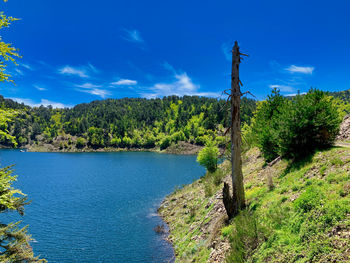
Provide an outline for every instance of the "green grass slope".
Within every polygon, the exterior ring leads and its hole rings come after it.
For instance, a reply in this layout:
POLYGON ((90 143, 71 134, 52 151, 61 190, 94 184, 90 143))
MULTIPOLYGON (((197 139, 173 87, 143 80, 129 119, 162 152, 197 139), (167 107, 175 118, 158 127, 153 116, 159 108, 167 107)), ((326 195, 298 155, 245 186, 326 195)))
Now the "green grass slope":
MULTIPOLYGON (((214 175, 207 175, 190 185, 184 187, 166 198, 159 211, 169 225, 170 231, 169 239, 174 245, 177 262, 350 262, 350 148, 336 147, 325 151, 319 152, 300 162, 289 162, 282 160, 271 166, 264 166, 264 161, 257 149, 252 149, 246 153, 243 159, 243 168, 248 208, 230 222, 226 222, 226 217, 221 198, 221 191, 222 187, 221 178, 230 172, 227 164, 222 165, 219 172, 214 175)), ((229 182, 229 177, 222 179, 229 182)))

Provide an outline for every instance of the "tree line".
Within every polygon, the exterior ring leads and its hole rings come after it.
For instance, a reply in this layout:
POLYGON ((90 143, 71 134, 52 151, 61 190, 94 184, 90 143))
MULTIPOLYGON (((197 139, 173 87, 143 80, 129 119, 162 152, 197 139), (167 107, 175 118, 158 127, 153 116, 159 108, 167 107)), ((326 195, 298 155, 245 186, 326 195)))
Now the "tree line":
MULTIPOLYGON (((90 147, 94 148, 115 147, 140 148, 152 148, 158 145, 162 150, 179 141, 184 141, 203 146, 208 139, 216 141, 219 145, 223 146, 225 142, 223 134, 224 127, 228 126, 229 119, 227 113, 228 107, 225 100, 194 96, 168 96, 168 97, 152 99, 138 98, 108 99, 79 104, 72 108, 55 109, 50 106, 30 107, 0 96, 0 108, 16 110, 18 116, 8 127, 9 134, 14 137, 17 146, 25 146, 39 142, 52 143, 58 135, 70 135, 72 142, 65 143, 75 143, 77 148, 90 147)), ((243 123, 250 124, 250 119, 256 108, 256 101, 243 97, 241 113, 243 123)), ((2 138, 0 143, 7 146, 14 146, 13 141, 2 138)))

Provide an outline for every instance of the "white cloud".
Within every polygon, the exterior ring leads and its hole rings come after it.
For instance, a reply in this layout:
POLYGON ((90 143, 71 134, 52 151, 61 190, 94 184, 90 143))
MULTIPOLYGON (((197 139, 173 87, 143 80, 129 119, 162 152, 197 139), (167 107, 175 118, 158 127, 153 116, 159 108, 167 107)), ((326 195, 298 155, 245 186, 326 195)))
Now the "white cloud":
POLYGON ((99 73, 99 70, 94 66, 90 63, 89 62, 87 66, 88 68, 88 69, 92 71, 94 73, 99 73))
POLYGON ((125 79, 121 79, 115 82, 109 83, 112 85, 137 85, 137 81, 135 80, 125 79))
POLYGON ((232 52, 231 54, 232 50, 231 52, 232 47, 227 43, 223 43, 221 46, 221 51, 222 51, 224 55, 226 60, 229 61, 231 61, 232 57, 232 52))
POLYGON ((28 64, 24 63, 20 63, 20 65, 28 70, 34 70, 32 66, 28 64))
POLYGON ((89 76, 84 68, 77 68, 67 65, 67 66, 60 68, 59 71, 60 74, 71 75, 80 76, 78 77, 84 78, 88 78, 89 76))
POLYGON ((23 71, 19 70, 21 69, 15 68, 15 70, 19 76, 20 75, 23 76, 24 75, 23 71))
POLYGON ((140 95, 148 98, 163 97, 161 96, 175 95, 179 96, 188 95, 207 96, 212 97, 219 97, 220 95, 219 93, 211 92, 199 92, 200 86, 196 84, 194 84, 190 77, 185 73, 180 74, 175 74, 173 82, 167 83, 157 83, 149 88, 149 92, 145 92, 140 95))
POLYGON ((124 33, 125 34, 121 36, 123 39, 130 42, 143 43, 144 41, 140 34, 141 33, 137 30, 133 30, 123 29, 124 33))
POLYGON ((46 99, 41 99, 41 101, 40 102, 36 102, 31 99, 25 98, 9 98, 19 103, 23 103, 26 105, 33 107, 40 107, 41 105, 45 106, 49 106, 50 105, 54 108, 66 108, 73 107, 70 105, 66 105, 62 103, 58 102, 51 101, 46 99))
POLYGON ((74 89, 77 91, 92 94, 90 95, 95 95, 101 97, 101 98, 105 98, 107 96, 112 94, 107 90, 103 89, 99 89, 103 86, 99 85, 96 85, 91 83, 85 83, 81 85, 76 85, 77 89, 74 89))
MULTIPOLYGON (((297 93, 294 93, 290 94, 283 95, 287 97, 294 96, 298 95, 297 93)), ((308 93, 305 92, 300 93, 299 95, 304 95, 308 93)))
POLYGON ((300 66, 292 65, 285 69, 291 73, 296 73, 307 74, 311 75, 313 73, 314 69, 314 67, 306 67, 300 66))
POLYGON ((38 85, 34 84, 33 87, 40 91, 46 91, 47 89, 38 85))
POLYGON ((83 83, 85 84, 77 85, 75 86, 81 88, 86 89, 91 89, 103 87, 101 85, 97 85, 90 83, 83 83))
POLYGON ((106 90, 100 89, 86 89, 88 90, 77 89, 77 91, 88 93, 92 95, 94 95, 98 96, 102 98, 104 98, 109 95, 110 95, 110 92, 106 90))
POLYGON ((282 92, 293 92, 295 91, 294 87, 286 85, 279 85, 273 84, 275 85, 270 85, 268 86, 272 89, 276 88, 282 92))

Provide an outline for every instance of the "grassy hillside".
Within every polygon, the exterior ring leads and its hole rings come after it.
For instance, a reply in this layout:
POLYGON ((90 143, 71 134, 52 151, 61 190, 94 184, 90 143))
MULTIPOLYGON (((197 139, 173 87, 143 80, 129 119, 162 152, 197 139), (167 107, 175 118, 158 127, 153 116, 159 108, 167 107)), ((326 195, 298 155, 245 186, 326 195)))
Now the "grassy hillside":
MULTIPOLYGON (((336 147, 331 149, 318 152, 303 161, 295 163, 282 160, 270 167, 264 166, 265 162, 256 148, 249 150, 244 156, 243 172, 244 176, 248 209, 235 218, 232 222, 225 222, 226 217, 221 198, 221 192, 220 173, 229 174, 227 164, 222 165, 217 175, 208 174, 199 180, 175 192, 166 198, 159 211, 169 225, 171 234, 169 238, 174 244, 176 255, 176 262, 230 262, 349 262, 350 255, 350 149, 346 148, 336 147)), ((224 180, 230 181, 228 176, 224 180)))

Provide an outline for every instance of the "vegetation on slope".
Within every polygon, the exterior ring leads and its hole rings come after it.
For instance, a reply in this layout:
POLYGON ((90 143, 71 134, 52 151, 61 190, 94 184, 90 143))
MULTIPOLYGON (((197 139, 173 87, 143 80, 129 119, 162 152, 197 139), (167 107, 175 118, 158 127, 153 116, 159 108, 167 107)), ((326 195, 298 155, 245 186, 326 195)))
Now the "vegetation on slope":
POLYGON ((264 101, 260 102, 252 120, 252 124, 248 129, 250 128, 251 144, 258 146, 267 161, 271 161, 279 156, 290 159, 295 158, 301 158, 308 154, 312 153, 316 150, 331 146, 334 142, 339 131, 339 127, 343 117, 343 114, 339 108, 337 102, 334 98, 319 90, 312 89, 305 95, 298 95, 291 99, 286 98, 280 95, 278 90, 273 90, 271 95, 264 101))
MULTIPOLYGON (((177 145, 179 141, 183 141, 200 146, 204 145, 207 139, 214 139, 220 146, 224 146, 225 142, 223 135, 224 127, 228 126, 228 116, 227 107, 224 100, 220 100, 202 97, 190 96, 179 97, 175 96, 164 97, 163 99, 146 99, 136 98, 110 99, 80 104, 70 109, 55 109, 43 106, 32 108, 0 96, 0 108, 4 110, 15 110, 19 113, 15 121, 8 129, 10 134, 15 137, 17 145, 21 147, 35 146, 36 149, 70 151, 77 151, 85 149, 126 148, 155 148, 165 149, 172 145, 177 145)), ((241 117, 243 127, 247 128, 256 106, 256 101, 243 97, 242 102, 241 117)), ((349 114, 350 109, 348 104, 343 104, 347 97, 341 96, 342 92, 331 94, 344 100, 337 100, 338 107, 349 114)), ((14 148, 14 145, 5 140, 1 140, 0 145, 14 148)), ((244 128, 242 132, 247 132, 244 128)))
POLYGON ((228 222, 222 202, 222 178, 227 175, 224 181, 230 183, 229 168, 228 162, 223 163, 217 171, 211 170, 199 180, 167 197, 159 211, 170 226, 170 239, 174 244, 177 262, 343 262, 350 260, 350 245, 347 241, 350 237, 350 150, 346 148, 330 148, 339 130, 339 125, 344 112, 336 100, 317 90, 311 90, 308 94, 290 99, 283 98, 276 90, 266 101, 261 102, 252 120, 252 126, 243 126, 243 134, 249 138, 245 142, 245 153, 243 159, 243 172, 247 204, 247 208, 239 213, 234 219, 228 222), (270 164, 266 162, 273 160, 270 164))
MULTIPOLYGON (((50 107, 39 107, 31 108, 22 104, 0 97, 0 104, 3 109, 9 108, 18 110, 20 114, 9 130, 16 139, 19 146, 53 144, 56 150, 62 150, 90 148, 96 149, 108 147, 131 148, 157 148, 164 149, 181 141, 203 146, 208 139, 214 140, 223 147, 225 139, 222 135, 223 127, 227 127, 228 119, 225 101, 203 97, 191 96, 178 97, 171 96, 160 99, 146 99, 136 98, 110 99, 77 105, 71 109, 54 109, 50 107)), ((256 105, 255 101, 244 98, 242 104, 242 121, 248 124, 256 105)), ((2 145, 13 146, 6 144, 6 141, 1 141, 2 145)))
MULTIPOLYGON (((248 206, 247 210, 243 212, 230 223, 225 222, 226 215, 222 205, 221 194, 222 184, 215 185, 212 174, 207 174, 199 180, 176 191, 165 199, 159 211, 170 227, 170 239, 174 245, 176 256, 176 262, 224 262, 226 257, 226 262, 346 262, 349 258, 350 243, 348 242, 350 229, 350 149, 338 147, 318 152, 303 161, 295 163, 283 159, 271 167, 267 166, 258 149, 254 148, 245 153, 243 160, 243 169, 248 206), (273 188, 269 183, 268 177, 272 178, 273 188), (212 191, 208 193, 208 184, 211 184, 212 191)), ((217 172, 228 174, 228 166, 224 163, 217 172)))

